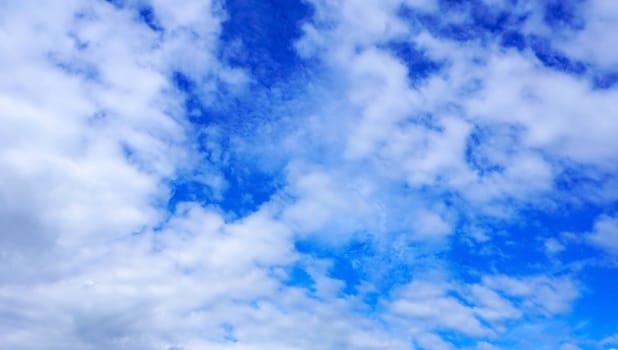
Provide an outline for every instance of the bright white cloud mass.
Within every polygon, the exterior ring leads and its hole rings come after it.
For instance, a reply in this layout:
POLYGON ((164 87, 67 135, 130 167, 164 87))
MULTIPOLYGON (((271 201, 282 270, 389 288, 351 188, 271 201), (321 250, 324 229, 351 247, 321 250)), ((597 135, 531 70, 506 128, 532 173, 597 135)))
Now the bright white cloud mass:
POLYGON ((193 350, 198 349, 607 349, 618 348, 618 52, 618 3, 601 0, 538 1, 524 0, 302 0, 282 1, 212 0, 72 0, 60 2, 4 1, 0 7, 0 348, 20 350, 67 349, 193 350))

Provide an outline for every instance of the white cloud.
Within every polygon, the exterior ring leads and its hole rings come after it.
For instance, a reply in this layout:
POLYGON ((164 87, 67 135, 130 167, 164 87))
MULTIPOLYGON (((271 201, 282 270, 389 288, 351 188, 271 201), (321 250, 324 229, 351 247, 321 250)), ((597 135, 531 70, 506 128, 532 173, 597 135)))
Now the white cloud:
POLYGON ((565 250, 565 246, 558 240, 554 238, 550 238, 545 241, 544 246, 546 253, 550 256, 556 255, 557 254, 565 250))
POLYGON ((525 131, 522 141, 522 147, 542 149, 550 154, 586 164, 591 163, 613 170, 615 150, 618 146, 610 135, 617 122, 616 113, 611 102, 615 97, 616 91, 592 91, 584 80, 541 68, 536 64, 513 54, 508 54, 491 57, 486 67, 482 69, 484 88, 476 98, 471 99, 467 105, 469 113, 479 117, 481 121, 512 123, 524 127, 525 131))
POLYGON ((325 0, 317 0, 309 2, 315 7, 315 17, 318 28, 311 24, 304 24, 304 30, 307 35, 303 37, 297 42, 296 46, 301 54, 309 56, 316 55, 332 55, 344 60, 346 55, 355 50, 355 44, 364 47, 371 47, 377 42, 381 42, 390 38, 406 35, 410 29, 395 14, 402 2, 398 0, 374 1, 363 1, 357 0, 342 2, 336 2, 325 0), (340 43, 336 46, 332 45, 333 40, 340 43))
MULTIPOLYGON (((616 91, 592 91, 584 80, 544 69, 528 52, 523 56, 494 47, 455 44, 408 25, 397 16, 401 1, 315 2, 317 21, 306 25, 296 48, 306 57, 317 57, 336 82, 313 112, 281 127, 292 135, 260 148, 285 153, 285 183, 272 200, 245 217, 230 221, 221 210, 184 202, 172 214, 165 211, 171 181, 180 170, 201 169, 179 95, 168 78, 177 70, 196 80, 197 93, 207 104, 219 83, 241 87, 252 78, 217 61, 215 52, 224 15, 216 2, 184 1, 180 4, 157 0, 151 4, 164 32, 154 32, 138 20, 133 2, 121 8, 105 2, 69 2, 61 6, 29 2, 0 4, 0 169, 0 222, 4 223, 0 240, 0 336, 10 348, 35 350, 56 347, 71 349, 410 349, 412 343, 435 350, 456 348, 441 331, 457 333, 479 342, 477 348, 496 348, 485 341, 505 333, 507 327, 541 315, 547 318, 568 311, 580 291, 571 277, 486 275, 477 283, 457 282, 447 275, 431 279, 433 265, 446 265, 441 256, 457 229, 458 213, 437 194, 449 193, 466 209, 499 212, 494 202, 516 200, 528 204, 550 191, 564 161, 586 164, 606 172, 616 171, 616 91), (295 238, 320 238, 321 242, 344 244, 359 233, 372 237, 379 256, 366 258, 370 263, 401 259, 412 268, 432 262, 410 281, 377 301, 377 311, 369 310, 362 297, 379 288, 364 280, 358 296, 341 296, 345 283, 329 275, 329 260, 308 259, 294 249, 295 238), (410 87, 407 66, 383 46, 391 39, 411 40, 430 56, 445 61, 444 69, 419 87, 410 87), (288 267, 306 260, 312 290, 286 285, 288 267), (490 171, 481 171, 469 163, 470 152, 490 171), (470 142, 477 129, 488 130, 473 148, 470 142)), ((590 242, 613 253, 618 225, 612 217, 602 217, 588 236, 590 242)), ((431 12, 437 4, 426 1, 405 1, 409 5, 431 12)), ((224 186, 219 174, 200 174, 211 186, 224 186)), ((219 145, 209 144, 214 162, 224 159, 219 145)), ((213 126, 204 132, 212 143, 221 132, 213 126)), ((560 252, 560 242, 546 241, 548 252, 560 252)))
POLYGON ((425 349, 448 350, 452 350, 456 349, 452 344, 444 340, 438 336, 434 334, 424 334, 419 336, 417 342, 420 345, 425 349))
MULTIPOLYGON (((12 223, 4 237, 13 242, 20 242, 15 238, 24 235, 23 241, 9 251, 2 250, 14 272, 34 273, 26 262, 30 256, 54 256, 54 249, 80 249, 83 244, 109 241, 140 231, 146 226, 156 224, 162 214, 154 204, 167 198, 167 193, 160 180, 171 175, 188 155, 180 147, 185 141, 182 124, 163 109, 175 109, 173 96, 165 93, 169 87, 166 81, 164 67, 157 62, 148 44, 157 41, 155 36, 136 22, 127 14, 105 3, 87 4, 71 2, 58 6, 24 2, 3 10, 11 14, 1 25, 2 41, 2 82, 0 86, 0 103, 2 114, 0 163, 2 167, 0 197, 2 216, 12 223), (38 252, 28 252, 32 240, 42 242, 38 252), (24 219, 20 221, 10 219, 16 212, 24 219)), ((3 270, 3 276, 10 279, 20 275, 3 270)), ((54 264, 44 269, 60 268, 54 264)), ((43 259, 41 263, 45 265, 50 261, 43 259)))
POLYGON ((467 306, 456 298, 448 294, 449 290, 448 286, 429 282, 414 281, 397 291, 393 302, 389 306, 390 311, 397 317, 401 318, 401 322, 410 323, 406 328, 411 329, 423 330, 428 327, 458 331, 464 334, 475 336, 482 336, 490 333, 475 316, 473 308, 467 306))
POLYGON ((435 213, 426 210, 422 210, 416 213, 413 223, 413 235, 423 240, 433 238, 431 237, 440 238, 452 233, 453 227, 439 215, 435 213))
POLYGON ((560 346, 559 350, 580 350, 581 348, 575 345, 571 344, 564 344, 560 346))
POLYGON ((531 326, 530 319, 539 315, 550 318, 557 313, 567 312, 578 292, 572 281, 566 278, 552 279, 542 275, 517 278, 495 275, 485 275, 478 284, 466 283, 445 282, 440 279, 432 280, 414 280, 394 292, 388 305, 389 314, 387 319, 409 334, 416 341, 425 346, 423 341, 432 341, 443 346, 442 339, 427 331, 455 332, 480 341, 478 347, 493 348, 486 340, 505 339, 510 331, 519 327, 531 326))
POLYGON ((501 296, 497 291, 482 285, 471 285, 469 299, 475 303, 475 313, 485 320, 491 323, 511 319, 517 319, 522 316, 522 312, 517 308, 508 300, 501 296))
POLYGON ((559 42, 559 48, 563 49, 570 56, 599 65, 605 70, 615 70, 618 66, 618 53, 610 48, 617 46, 618 42, 615 36, 606 34, 612 32, 618 24, 618 6, 610 2, 599 0, 593 0, 583 4, 583 15, 585 22, 583 30, 577 32, 574 39, 559 42))
MULTIPOLYGON (((587 81, 545 68, 530 52, 520 53, 503 49, 493 44, 483 46, 475 42, 463 44, 435 37, 423 30, 403 31, 399 34, 367 34, 361 38, 347 34, 362 32, 344 12, 339 13, 324 2, 316 2, 317 12, 323 11, 332 17, 328 26, 311 28, 298 44, 301 48, 308 44, 304 41, 320 42, 323 48, 313 52, 337 74, 339 91, 335 89, 332 104, 336 106, 337 127, 346 145, 343 162, 364 161, 377 169, 388 169, 382 176, 398 180, 404 178, 413 187, 434 186, 449 191, 456 191, 472 202, 485 207, 487 213, 494 211, 495 202, 511 198, 523 202, 536 201, 540 195, 554 191, 554 181, 561 173, 563 165, 572 163, 592 166, 598 173, 615 171, 617 145, 612 133, 617 127, 613 103, 615 91, 592 90, 587 81), (420 87, 412 88, 408 82, 406 65, 383 46, 393 39, 407 41, 426 51, 427 57, 444 62, 443 68, 420 87), (483 159, 488 167, 496 170, 483 173, 468 163, 468 152, 483 159), (479 138, 476 147, 469 146, 477 128, 488 131, 479 138)), ((397 22, 396 6, 386 5, 377 10, 391 17, 390 22, 397 22)), ((525 5, 520 11, 543 12, 525 5)))
POLYGON ((588 234, 587 238, 590 243, 604 250, 609 254, 618 255, 618 218, 610 216, 601 216, 596 221, 594 225, 593 231, 588 234))
POLYGON ((495 276, 486 276, 483 280, 483 285, 493 289, 510 297, 518 299, 521 307, 530 312, 547 316, 570 311, 572 303, 579 295, 579 291, 575 283, 570 279, 565 277, 559 278, 553 278, 545 276, 537 276, 518 279, 502 275, 495 276))
POLYGON ((4 313, 14 317, 2 320, 4 344, 14 348, 38 349, 67 346, 77 349, 101 349, 105 348, 132 349, 168 348, 174 346, 185 348, 230 348, 257 349, 261 348, 288 349, 296 348, 333 349, 344 347, 358 349, 406 349, 405 341, 392 336, 375 323, 351 312, 347 300, 334 298, 323 301, 310 297, 303 290, 284 286, 273 270, 296 259, 286 227, 272 219, 267 211, 260 211, 241 221, 227 224, 218 213, 194 205, 186 205, 159 231, 146 233, 119 241, 112 245, 89 250, 71 258, 72 273, 61 280, 35 285, 9 285, 0 290, 4 313), (53 332, 48 326, 55 324, 53 332))
POLYGON ((362 178, 350 179, 337 172, 299 164, 291 164, 288 168, 288 177, 289 185, 284 193, 294 199, 290 201, 282 201, 282 219, 294 228, 294 231, 300 234, 314 234, 321 237, 327 242, 339 244, 347 241, 355 231, 372 229, 379 229, 380 221, 380 206, 373 197, 376 190, 374 184, 369 183, 362 178))

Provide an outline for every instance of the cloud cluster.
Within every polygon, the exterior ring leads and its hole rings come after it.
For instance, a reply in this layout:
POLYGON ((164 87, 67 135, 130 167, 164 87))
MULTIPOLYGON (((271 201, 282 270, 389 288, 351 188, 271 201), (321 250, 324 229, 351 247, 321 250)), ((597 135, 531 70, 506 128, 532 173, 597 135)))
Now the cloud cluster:
MULTIPOLYGON (((616 58, 606 42, 616 23, 616 6, 590 0, 578 11, 525 1, 478 0, 463 4, 440 1, 393 0, 381 1, 307 1, 312 17, 301 25, 301 36, 288 46, 306 66, 297 67, 302 95, 285 98, 285 82, 259 84, 263 70, 238 67, 230 57, 249 46, 241 41, 226 42, 222 35, 231 1, 69 1, 59 5, 27 2, 0 4, 0 290, 0 336, 5 347, 17 349, 411 349, 489 349, 530 347, 555 348, 614 344, 615 336, 594 334, 586 340, 567 319, 575 301, 586 294, 574 269, 554 267, 575 246, 595 247, 615 257, 618 223, 610 208, 618 199, 617 89, 598 80, 616 70, 616 58), (514 221, 527 219, 525 209, 557 213, 566 205, 595 207, 589 228, 549 238, 539 233, 508 231, 514 221), (247 169, 270 175, 272 192, 253 211, 233 211, 220 204, 247 169), (243 99, 254 101, 255 114, 270 114, 236 129, 222 121, 193 118, 208 108, 221 112, 243 99), (174 198, 179 182, 187 179, 209 189, 213 198, 174 198), (516 266, 509 266, 509 246, 524 247, 516 266)), ((251 198, 251 188, 265 185, 256 180, 240 187, 251 198)), ((244 122, 245 115, 228 115, 229 120, 244 122)))

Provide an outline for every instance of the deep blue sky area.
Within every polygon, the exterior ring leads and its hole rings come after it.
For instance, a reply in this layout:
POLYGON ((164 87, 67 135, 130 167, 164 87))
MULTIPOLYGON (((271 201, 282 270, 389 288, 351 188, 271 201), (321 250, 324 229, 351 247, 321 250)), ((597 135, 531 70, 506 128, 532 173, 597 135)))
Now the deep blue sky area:
POLYGON ((303 70, 304 63, 294 48, 294 43, 301 35, 301 24, 312 17, 312 7, 304 1, 278 1, 270 0, 266 1, 248 0, 227 0, 224 5, 229 17, 223 24, 223 28, 221 36, 221 56, 233 66, 240 67, 249 71, 254 79, 254 83, 267 89, 290 80, 296 79, 295 75, 306 74, 303 70))
POLYGON ((618 3, 601 0, 417 0, 197 0, 75 1, 66 4, 0 3, 0 223, 0 348, 34 350, 237 349, 492 350, 499 349, 618 350, 618 48, 618 3))

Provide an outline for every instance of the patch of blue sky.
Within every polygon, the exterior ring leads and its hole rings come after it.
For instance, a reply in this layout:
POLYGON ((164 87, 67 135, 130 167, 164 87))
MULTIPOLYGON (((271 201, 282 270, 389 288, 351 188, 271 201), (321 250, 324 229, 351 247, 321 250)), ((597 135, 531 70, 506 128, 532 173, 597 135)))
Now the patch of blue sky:
POLYGON ((180 71, 174 71, 171 75, 171 81, 176 89, 183 94, 184 106, 185 114, 190 122, 194 124, 197 129, 206 125, 225 122, 228 121, 212 111, 212 107, 202 97, 203 94, 199 87, 199 83, 195 81, 186 74, 180 71))
POLYGON ((180 178, 173 181, 170 185, 172 189, 168 205, 168 210, 174 212, 178 204, 185 202, 195 202, 205 204, 216 202, 217 195, 211 186, 209 186, 200 181, 189 178, 185 179, 180 178))
MULTIPOLYGON (((297 54, 292 44, 300 35, 300 24, 311 15, 311 8, 302 1, 281 3, 257 1, 241 1, 231 0, 223 3, 229 17, 223 22, 220 46, 220 55, 224 63, 247 72, 251 78, 248 88, 241 91, 229 91, 222 85, 217 87, 214 97, 209 101, 204 101, 198 83, 182 72, 174 72, 172 78, 175 87, 184 94, 184 106, 186 114, 195 127, 200 153, 207 158, 210 151, 206 145, 209 140, 199 138, 200 129, 212 126, 220 130, 219 136, 215 141, 225 154, 226 162, 216 161, 210 163, 218 168, 225 180, 224 190, 219 199, 213 197, 213 191, 207 188, 200 190, 200 182, 188 179, 180 183, 171 202, 186 199, 218 203, 223 210, 243 215, 255 210, 270 198, 280 185, 281 167, 264 167, 254 156, 231 146, 234 138, 246 139, 250 136, 257 142, 270 136, 255 134, 266 124, 275 123, 290 110, 286 103, 301 95, 309 70, 306 64, 297 54), (191 191, 205 195, 208 199, 188 193, 191 191)), ((150 27, 157 24, 153 12, 142 11, 144 19, 150 27)))
POLYGON ((313 71, 312 63, 299 57, 294 47, 294 43, 301 35, 300 27, 303 22, 310 20, 313 11, 309 5, 301 1, 288 1, 284 2, 270 1, 244 1, 230 0, 223 3, 228 15, 222 26, 219 49, 220 59, 230 66, 247 72, 250 78, 247 89, 240 92, 230 93, 218 88, 216 101, 210 105, 210 112, 219 118, 220 123, 230 125, 234 122, 232 132, 250 134, 266 123, 275 122, 283 116, 288 116, 298 112, 299 97, 306 92, 305 84, 309 81, 313 71))
MULTIPOLYGON (((584 233, 592 231, 596 218, 603 213, 612 213, 616 211, 616 206, 597 206, 586 204, 577 206, 561 205, 553 210, 534 208, 523 210, 510 222, 488 218, 475 218, 475 222, 485 230, 492 232, 492 238, 487 241, 472 243, 464 234, 453 240, 448 260, 452 265, 451 270, 457 279, 471 283, 477 282, 478 276, 495 271, 512 276, 541 275, 555 277, 565 276, 576 277, 576 281, 585 287, 580 298, 574 303, 572 312, 563 317, 582 339, 600 339, 604 336, 615 332, 615 316, 618 311, 618 306, 615 302, 615 290, 618 277, 614 259, 595 248, 581 243, 587 239, 584 233), (560 239, 563 246, 555 253, 548 252, 544 244, 546 239, 560 239)), ((597 347, 593 346, 584 349, 597 347)))
MULTIPOLYGON (((179 203, 190 201, 210 205, 216 205, 229 215, 230 219, 244 216, 258 209, 260 205, 268 201, 275 192, 279 189, 281 181, 281 174, 264 172, 260 167, 250 162, 245 162, 243 157, 232 153, 226 154, 227 159, 223 162, 209 157, 210 150, 204 146, 200 153, 204 168, 220 174, 222 182, 216 179, 203 179, 202 172, 182 173, 170 184, 172 191, 168 207, 172 212, 179 203)), ((220 144, 216 147, 225 148, 228 141, 216 140, 220 144)))
MULTIPOLYGON (((475 227, 460 227, 460 234, 453 240, 451 249, 449 253, 449 259, 455 271, 463 278, 472 278, 476 275, 493 271, 498 271, 511 275, 520 275, 551 272, 548 268, 548 257, 544 244, 543 238, 555 237, 569 230, 590 229, 599 210, 568 210, 564 208, 554 211, 522 208, 510 221, 500 220, 490 217, 474 217, 475 227), (480 229, 489 234, 487 240, 471 241, 471 234, 473 229, 480 229)), ((577 247, 586 250, 584 255, 572 257, 577 261, 582 258, 588 258, 595 255, 596 251, 588 247, 577 247)), ((561 267, 555 273, 564 273, 561 267)))
POLYGON ((281 186, 281 175, 264 172, 256 166, 252 167, 241 160, 233 158, 231 162, 222 172, 226 180, 226 188, 223 193, 222 198, 218 203, 222 209, 228 212, 234 212, 236 215, 243 216, 257 210, 261 204, 265 203, 270 200, 272 196, 281 186))
POLYGON ((301 33, 300 24, 309 19, 312 14, 312 8, 303 1, 265 1, 227 0, 224 5, 229 17, 223 24, 221 39, 221 55, 230 65, 248 70, 256 83, 264 88, 268 88, 286 81, 304 73, 306 64, 298 55, 293 45, 294 41, 300 37, 301 33))
POLYGON ((306 267, 301 263, 296 263, 291 266, 287 267, 286 271, 287 275, 283 282, 287 285, 290 286, 303 288, 313 292, 315 291, 315 281, 307 271, 306 267))
POLYGON ((618 83, 618 72, 598 72, 593 79, 593 84, 594 88, 603 90, 604 89, 611 89, 615 87, 618 83))
POLYGON ((555 28, 582 29, 585 25, 584 20, 581 15, 582 11, 582 5, 585 5, 586 0, 547 0, 545 2, 543 18, 544 22, 549 26, 555 28))
POLYGON ((526 19, 526 15, 518 15, 504 11, 496 11, 490 6, 481 1, 456 1, 444 0, 439 2, 442 15, 417 13, 404 7, 400 13, 402 17, 409 21, 415 22, 435 35, 440 37, 463 42, 473 40, 478 40, 482 41, 493 40, 494 36, 506 31, 518 28, 526 19), (452 23, 444 19, 453 13, 465 13, 469 15, 464 21, 456 23, 452 23))
POLYGON ((548 39, 543 38, 536 36, 531 36, 529 39, 531 47, 536 56, 543 64, 546 67, 567 73, 580 76, 585 74, 589 70, 586 63, 570 58, 566 55, 554 49, 548 39))
POLYGON ((153 7, 148 5, 142 5, 138 10, 138 14, 140 19, 152 30, 156 32, 163 32, 164 29, 159 22, 159 20, 157 19, 155 11, 153 7))
POLYGON ((614 266, 610 265, 600 266, 596 266, 588 267, 579 277, 582 284, 586 286, 583 291, 583 297, 576 300, 573 306, 573 311, 569 318, 572 323, 581 325, 578 331, 584 339, 601 339, 616 332, 616 316, 618 313, 618 303, 616 303, 616 288, 618 288, 618 269, 614 266))
POLYGON ((525 35, 524 35, 516 30, 508 30, 503 33, 501 37, 501 41, 500 42, 503 47, 510 48, 515 48, 520 51, 524 50, 527 46, 527 41, 525 35))
POLYGON ((599 194, 605 191, 613 192, 618 191, 614 182, 615 177, 612 173, 600 170, 596 167, 579 164, 573 164, 565 162, 555 164, 560 166, 560 171, 554 179, 554 188, 561 193, 586 201, 590 197, 599 197, 599 194))
POLYGON ((365 242, 354 243, 341 247, 335 248, 314 240, 299 240, 295 242, 295 247, 297 251, 310 257, 320 259, 329 260, 332 264, 328 270, 328 276, 340 280, 345 283, 341 295, 349 295, 358 293, 357 288, 362 280, 363 274, 362 267, 359 263, 358 258, 366 255, 364 251, 367 247, 365 242))
POLYGON ((387 44, 386 48, 390 50, 405 64, 408 69, 408 78, 410 81, 412 86, 417 87, 428 77, 439 72, 443 64, 427 57, 426 53, 419 49, 412 43, 408 42, 396 41, 387 44))
POLYGON ((354 296, 360 297, 368 308, 368 312, 379 311, 382 303, 388 299, 389 294, 398 288, 408 283, 416 276, 424 276, 426 272, 445 267, 441 261, 448 253, 427 245, 422 242, 417 242, 398 239, 406 236, 408 232, 389 232, 390 238, 377 240, 370 235, 360 235, 343 245, 332 245, 318 238, 303 239, 296 241, 295 246, 296 250, 308 257, 327 261, 331 264, 327 271, 327 276, 341 281, 343 286, 339 293, 339 297, 354 296))

